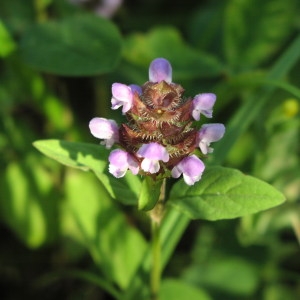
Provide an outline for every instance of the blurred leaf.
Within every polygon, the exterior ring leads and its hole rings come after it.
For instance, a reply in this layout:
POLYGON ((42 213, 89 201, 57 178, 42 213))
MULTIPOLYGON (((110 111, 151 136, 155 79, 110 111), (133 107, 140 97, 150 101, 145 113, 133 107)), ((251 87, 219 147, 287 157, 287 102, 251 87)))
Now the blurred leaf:
POLYGON ((279 284, 278 282, 274 282, 274 283, 269 285, 264 289, 263 294, 263 299, 268 300, 272 300, 293 299, 297 299, 298 297, 298 291, 296 290, 292 287, 288 285, 279 284))
MULTIPOLYGON (((246 101, 231 118, 226 127, 226 136, 218 142, 214 148, 214 164, 221 164, 224 160, 230 149, 239 136, 245 131, 261 112, 264 106, 269 101, 273 101, 273 98, 270 97, 275 88, 269 86, 260 89, 252 95, 246 99, 246 101)), ((299 34, 287 49, 271 68, 267 75, 267 80, 278 80, 285 76, 289 72, 299 59, 300 55, 299 49, 300 47, 300 36, 299 34)))
MULTIPOLYGON (((272 182, 282 175, 285 176, 294 170, 299 171, 300 160, 299 159, 299 143, 300 123, 300 119, 291 119, 276 125, 273 130, 265 133, 267 137, 262 145, 261 144, 262 150, 257 156, 254 166, 254 174, 265 180, 272 182), (287 174, 282 174, 283 171, 287 174)), ((291 178, 287 178, 287 182, 291 180, 291 178)), ((275 110, 275 115, 279 112, 275 110)))
POLYGON ((264 1, 254 0, 229 0, 226 9, 224 18, 225 22, 224 31, 224 40, 225 52, 228 62, 234 67, 242 66, 245 67, 251 67, 256 66, 262 62, 267 60, 279 50, 291 34, 294 24, 296 16, 296 8, 297 2, 294 0, 281 1, 283 0, 268 0, 264 1))
POLYGON ((166 279, 161 282, 163 283, 162 284, 160 294, 160 299, 163 300, 168 300, 172 299, 181 300, 191 299, 204 300, 208 300, 212 299, 206 292, 192 285, 179 280, 171 279, 166 279))
POLYGON ((35 22, 35 18, 34 1, 7 0, 0 0, 0 17, 4 22, 11 32, 15 34, 21 34, 25 30, 33 23, 35 22))
POLYGON ((72 238, 84 245, 88 250, 96 263, 104 273, 109 281, 114 280, 122 289, 127 286, 139 265, 146 249, 146 243, 138 231, 131 224, 119 210, 110 197, 103 185, 98 182, 91 174, 84 174, 74 170, 68 170, 64 187, 66 199, 62 208, 62 222, 63 234, 72 238))
POLYGON ((63 272, 62 271, 61 276, 57 276, 57 273, 55 277, 56 280, 60 280, 65 277, 76 278, 86 281, 93 284, 93 285, 98 286, 102 289, 106 291, 112 296, 116 299, 121 299, 120 293, 111 282, 109 282, 98 275, 88 271, 78 270, 70 270, 72 271, 63 272))
POLYGON ((21 53, 25 62, 29 64, 38 70, 62 75, 75 76, 84 76, 100 74, 113 70, 119 61, 121 49, 121 37, 116 27, 109 21, 93 15, 81 15, 63 19, 62 21, 51 21, 36 25, 25 32, 21 42, 21 53))
POLYGON ((16 47, 16 45, 9 33, 5 27, 2 21, 0 19, 0 57, 4 58, 14 51, 16 47))
POLYGON ((42 104, 43 106, 44 114, 46 115, 49 126, 50 128, 50 126, 64 133, 68 131, 71 126, 72 122, 72 114, 71 112, 61 99, 51 95, 46 95, 48 96, 44 96, 42 104))
POLYGON ((241 167, 243 164, 247 164, 249 159, 251 159, 255 150, 256 144, 256 136, 250 132, 247 132, 242 135, 239 138, 233 146, 228 154, 226 162, 232 167, 237 168, 241 167))
POLYGON ((198 10, 194 11, 189 21, 187 33, 191 41, 197 48, 215 53, 220 53, 217 55, 222 55, 220 52, 223 50, 219 47, 221 38, 223 34, 222 30, 223 24, 223 16, 224 6, 227 2, 218 2, 217 6, 215 1, 211 1, 206 3, 206 5, 201 5, 198 10))
POLYGON ((184 273, 184 279, 197 285, 216 290, 238 295, 253 295, 259 283, 259 273, 257 267, 252 263, 237 257, 226 257, 222 258, 212 257, 213 258, 200 265, 196 264, 192 264, 184 273))
POLYGON ((33 143, 33 144, 39 151, 53 159, 67 166, 80 169, 84 171, 92 170, 103 184, 112 197, 125 204, 137 204, 137 201, 140 190, 141 183, 138 176, 134 175, 129 172, 122 178, 116 178, 109 174, 107 168, 109 151, 102 146, 84 143, 71 142, 56 140, 41 140, 33 143))
POLYGON ((8 165, 1 182, 1 187, 0 210, 3 219, 22 241, 28 246, 34 248, 38 247, 49 241, 53 241, 56 237, 58 228, 56 220, 58 216, 56 195, 52 191, 52 180, 48 171, 41 165, 41 160, 32 155, 28 155, 24 161, 18 161, 12 162, 8 165))
POLYGON ((141 190, 138 202, 138 208, 141 210, 151 210, 155 205, 159 199, 161 188, 163 182, 162 180, 154 181, 151 177, 147 176, 148 177, 145 177, 142 183, 141 190))
POLYGON ((213 56, 195 49, 186 44, 177 30, 171 27, 162 27, 154 29, 147 34, 133 34, 127 38, 125 46, 124 57, 133 64, 145 66, 145 68, 148 68, 150 62, 157 57, 163 57, 169 60, 172 65, 174 72, 174 76, 178 79, 196 77, 212 77, 220 75, 223 71, 223 65, 213 56))
POLYGON ((192 186, 188 186, 181 180, 175 184, 171 191, 169 202, 178 209, 186 213, 193 219, 217 220, 235 218, 254 213, 276 206, 284 202, 285 198, 280 192, 270 185, 256 178, 242 174, 240 171, 234 169, 218 167, 212 167, 206 170, 203 177, 199 183, 192 186))
MULTIPOLYGON (((169 205, 167 212, 164 217, 161 226, 161 232, 160 236, 162 252, 161 259, 161 264, 162 270, 166 266, 184 232, 188 225, 190 220, 185 214, 183 214, 174 208, 169 205)), ((144 274, 149 274, 152 267, 152 245, 149 245, 141 264, 128 288, 124 294, 122 299, 126 300, 137 299, 147 299, 146 296, 148 292, 147 288, 148 286, 148 279, 144 274)))

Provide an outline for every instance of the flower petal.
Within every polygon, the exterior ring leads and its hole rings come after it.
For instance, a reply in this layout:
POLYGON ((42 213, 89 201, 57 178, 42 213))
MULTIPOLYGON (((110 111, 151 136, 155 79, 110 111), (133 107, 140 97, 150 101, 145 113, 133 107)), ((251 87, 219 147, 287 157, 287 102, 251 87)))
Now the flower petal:
POLYGON ((156 173, 159 171, 160 167, 159 162, 160 160, 166 162, 169 160, 169 155, 167 151, 163 146, 158 143, 154 142, 147 144, 143 144, 139 150, 137 151, 137 155, 144 158, 141 164, 141 167, 145 172, 156 173))
POLYGON ((137 92, 139 95, 142 94, 142 88, 138 85, 132 84, 128 86, 131 88, 132 93, 137 92))
POLYGON ((103 139, 105 140, 101 143, 107 146, 105 147, 107 148, 111 148, 114 143, 119 141, 118 125, 117 124, 114 120, 102 118, 93 118, 89 123, 89 127, 92 135, 99 139, 103 139))
POLYGON ((132 105, 133 98, 133 94, 131 88, 128 86, 124 84, 118 83, 114 83, 112 86, 112 94, 113 96, 111 100, 112 105, 112 109, 117 109, 122 106, 123 106, 122 113, 124 114, 128 111, 129 111, 132 105))
POLYGON ((204 163, 195 155, 191 155, 191 156, 186 157, 179 162, 171 171, 172 177, 177 178, 182 174, 183 174, 183 178, 186 183, 186 184, 191 185, 200 180, 205 167, 204 163))
POLYGON ((154 160, 146 158, 144 158, 141 164, 141 168, 146 172, 153 174, 158 172, 160 168, 159 162, 158 160, 154 160))
POLYGON ((167 162, 169 159, 169 155, 167 151, 163 146, 158 143, 154 142, 150 142, 152 143, 144 144, 141 147, 137 152, 137 155, 141 157, 147 158, 155 160, 161 160, 165 162, 167 162))
POLYGON ((163 58, 155 58, 151 63, 149 69, 149 81, 154 82, 159 82, 164 81, 168 83, 172 83, 172 69, 171 65, 168 60, 167 60, 163 58))
POLYGON ((223 136, 225 132, 225 127, 223 124, 219 123, 214 123, 212 124, 206 124, 202 125, 198 134, 199 146, 199 147, 204 155, 205 154, 213 152, 213 148, 209 147, 211 142, 214 142, 220 140, 223 136))
POLYGON ((204 94, 199 94, 194 97, 193 102, 193 108, 192 115, 195 120, 200 120, 200 115, 201 113, 207 117, 207 118, 211 118, 212 116, 212 109, 216 100, 216 95, 212 93, 202 93, 204 94))
POLYGON ((129 168, 135 176, 138 172, 138 164, 130 155, 130 154, 123 150, 117 149, 111 152, 109 156, 109 163, 110 161, 109 168, 109 172, 117 178, 123 177, 126 173, 126 172, 129 168))

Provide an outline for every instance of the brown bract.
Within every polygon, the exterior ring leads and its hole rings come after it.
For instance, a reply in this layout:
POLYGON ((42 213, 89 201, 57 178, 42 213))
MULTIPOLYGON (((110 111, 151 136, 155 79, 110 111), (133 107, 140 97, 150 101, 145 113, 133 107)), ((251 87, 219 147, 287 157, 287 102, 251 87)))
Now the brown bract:
POLYGON ((133 97, 133 103, 131 108, 126 115, 128 122, 121 125, 119 130, 120 144, 129 152, 134 155, 142 145, 152 142, 156 142, 166 147, 171 159, 167 163, 163 163, 166 168, 171 169, 179 161, 193 152, 196 146, 196 142, 197 130, 192 127, 193 119, 191 114, 192 110, 192 98, 185 99, 182 97, 184 90, 179 84, 169 83, 162 81, 158 83, 147 82, 143 85, 141 94, 135 93, 133 97))

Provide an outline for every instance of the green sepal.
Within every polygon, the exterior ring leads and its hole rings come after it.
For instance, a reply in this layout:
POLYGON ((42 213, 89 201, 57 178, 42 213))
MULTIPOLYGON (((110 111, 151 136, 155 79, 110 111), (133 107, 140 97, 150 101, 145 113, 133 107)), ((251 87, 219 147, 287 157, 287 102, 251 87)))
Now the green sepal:
POLYGON ((146 176, 142 183, 140 197, 139 195, 138 204, 138 209, 146 211, 150 210, 155 206, 159 199, 161 188, 163 181, 164 180, 155 180, 150 177, 151 176, 146 176))

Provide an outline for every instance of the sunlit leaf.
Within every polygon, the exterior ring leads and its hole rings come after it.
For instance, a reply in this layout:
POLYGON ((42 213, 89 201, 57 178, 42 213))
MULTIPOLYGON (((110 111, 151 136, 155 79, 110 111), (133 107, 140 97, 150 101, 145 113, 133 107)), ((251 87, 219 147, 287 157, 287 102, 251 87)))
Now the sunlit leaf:
POLYGON ((120 287, 124 288, 128 285, 144 254, 146 247, 146 242, 140 233, 131 225, 112 200, 104 187, 90 174, 84 174, 74 170, 68 170, 64 187, 65 193, 65 200, 61 211, 62 215, 62 226, 63 234, 74 239, 85 247, 89 251, 95 262, 99 266, 106 276, 107 280, 116 282, 120 287))
POLYGON ((20 239, 29 247, 36 248, 56 238, 58 233, 57 214, 57 200, 52 188, 52 181, 49 172, 40 164, 42 160, 31 154, 26 156, 24 160, 16 162, 11 162, 4 171, 4 175, 1 178, 1 190, 0 207, 1 215, 4 221, 20 239))
POLYGON ((80 169, 84 171, 92 170, 100 180, 113 198, 126 204, 137 204, 138 196, 140 192, 140 187, 141 183, 138 177, 133 175, 129 172, 127 172, 126 176, 118 179, 112 176, 108 171, 108 160, 109 150, 105 149, 103 146, 85 143, 71 142, 56 140, 41 140, 34 142, 34 145, 39 151, 51 158, 67 166, 80 169))
POLYGON ((16 49, 16 45, 9 33, 5 27, 2 21, 0 19, 0 57, 2 57, 2 58, 7 56, 16 49))
POLYGON ((193 219, 217 220, 235 218, 254 213, 276 206, 284 202, 285 198, 280 192, 270 185, 258 179, 244 174, 237 170, 228 168, 216 167, 211 167, 205 171, 202 179, 193 186, 186 185, 182 180, 175 184, 171 191, 169 202, 178 209, 189 215, 193 219))

